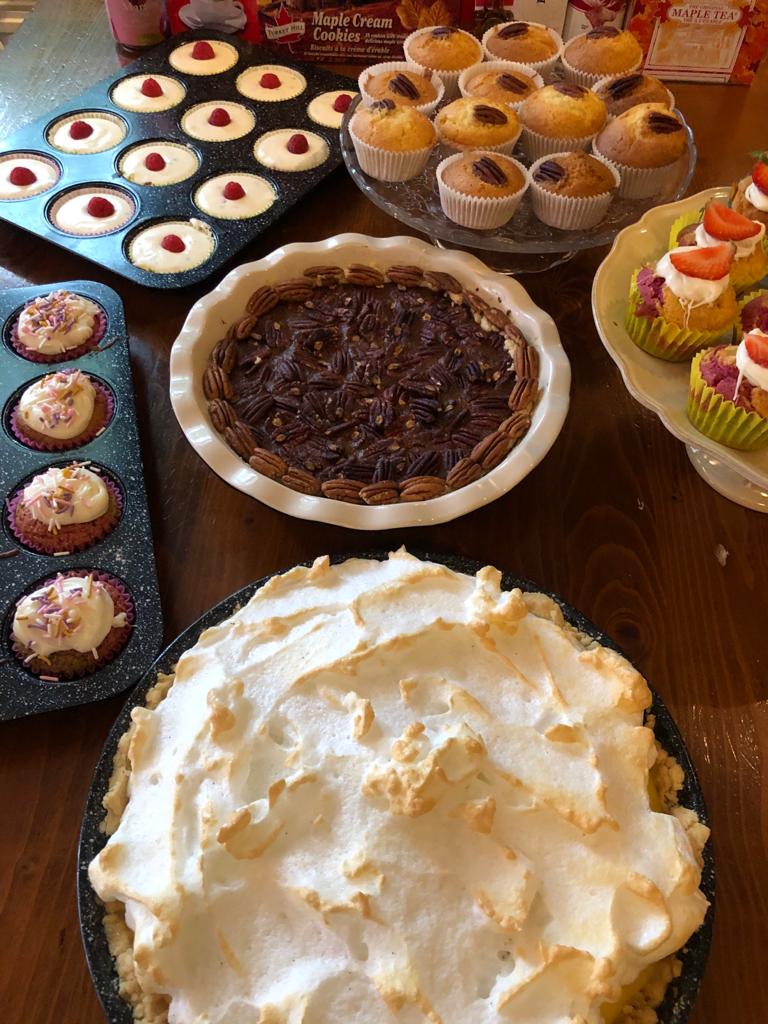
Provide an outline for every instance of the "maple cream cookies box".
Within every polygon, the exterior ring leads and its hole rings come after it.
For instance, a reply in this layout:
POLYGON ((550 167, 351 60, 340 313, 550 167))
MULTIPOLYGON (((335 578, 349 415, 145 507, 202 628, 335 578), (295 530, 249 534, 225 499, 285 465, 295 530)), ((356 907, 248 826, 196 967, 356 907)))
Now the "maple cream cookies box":
POLYGON ((173 33, 195 29, 208 29, 232 34, 255 43, 267 46, 279 55, 315 62, 372 64, 383 60, 402 59, 402 41, 415 29, 435 25, 471 26, 474 10, 474 0, 354 0, 265 0, 261 3, 256 0, 166 0, 168 25, 173 33))
POLYGON ((749 84, 768 49, 768 0, 635 0, 627 26, 641 43, 645 54, 645 71, 662 78, 706 82, 749 84))

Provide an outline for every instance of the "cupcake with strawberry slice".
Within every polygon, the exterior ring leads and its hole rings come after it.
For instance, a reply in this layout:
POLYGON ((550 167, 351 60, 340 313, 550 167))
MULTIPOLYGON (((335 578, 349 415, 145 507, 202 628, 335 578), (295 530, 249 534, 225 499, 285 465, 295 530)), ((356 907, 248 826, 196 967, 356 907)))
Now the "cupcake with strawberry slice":
POLYGON ((768 273, 768 256, 764 244, 767 226, 759 221, 751 219, 718 201, 712 201, 704 208, 703 215, 689 213, 678 219, 671 228, 670 246, 712 246, 722 242, 731 242, 735 247, 734 261, 730 271, 731 283, 737 292, 741 292, 753 286, 768 273))
POLYGON ((768 447, 768 334, 758 329, 745 335, 738 346, 730 345, 718 346, 697 354, 692 363, 687 409, 687 416, 696 429, 711 439, 732 448, 748 451, 768 447))
POLYGON ((699 349, 715 343, 732 330, 738 314, 735 292, 730 282, 730 273, 735 251, 733 243, 721 243, 711 246, 687 246, 674 248, 654 264, 645 266, 633 275, 626 321, 626 328, 633 342, 650 354, 669 361, 680 362, 687 360, 699 349))
POLYGON ((768 153, 755 152, 749 155, 758 157, 757 163, 753 166, 751 174, 743 178, 738 184, 732 200, 732 208, 747 217, 768 226, 768 153))

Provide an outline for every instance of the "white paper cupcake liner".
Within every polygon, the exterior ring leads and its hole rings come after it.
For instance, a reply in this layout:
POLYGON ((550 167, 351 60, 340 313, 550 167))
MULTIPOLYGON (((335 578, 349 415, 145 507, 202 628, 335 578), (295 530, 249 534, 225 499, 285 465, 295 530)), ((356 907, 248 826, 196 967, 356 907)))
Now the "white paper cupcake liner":
POLYGON ((485 152, 495 152, 510 156, 514 151, 523 129, 519 126, 513 138, 503 143, 495 145, 483 145, 476 142, 468 144, 460 144, 452 140, 443 137, 440 132, 439 126, 435 125, 437 133, 438 142, 444 149, 449 150, 462 152, 470 150, 481 150, 485 152))
MULTIPOLYGON (((467 88, 473 77, 480 73, 488 71, 495 71, 512 74, 516 72, 522 73, 532 79, 537 89, 543 88, 544 82, 543 78, 532 66, 521 63, 496 59, 465 69, 461 74, 458 81, 459 90, 462 96, 471 96, 467 88)), ((510 101, 505 104, 516 111, 520 108, 525 98, 515 101, 510 101)))
MULTIPOLYGON (((524 177, 524 184, 518 192, 508 196, 487 198, 467 195, 459 192, 445 184, 442 177, 444 170, 452 163, 461 159, 463 154, 457 153, 446 158, 435 168, 441 205, 444 213, 451 220, 463 226, 476 230, 486 230, 501 227, 511 219, 530 183, 529 171, 516 160, 512 161, 524 177)), ((496 151, 478 150, 478 155, 485 155, 496 151)))
MULTIPOLYGON (((561 36, 551 28, 534 22, 527 22, 527 24, 534 24, 540 27, 546 28, 558 48, 552 57, 536 62, 528 62, 524 65, 540 74, 545 83, 550 81, 553 72, 560 59, 564 44, 561 36)), ((486 61, 497 61, 505 59, 490 51, 487 45, 488 41, 500 26, 495 24, 483 34, 481 42, 486 61)))
POLYGON ((585 230, 594 227, 603 219, 620 183, 620 175, 616 167, 600 156, 595 157, 613 173, 616 185, 616 189, 597 196, 587 197, 564 196, 545 189, 536 182, 534 175, 539 165, 546 160, 567 156, 567 152, 560 152, 545 156, 535 161, 530 168, 531 181, 530 188, 531 201, 534 212, 541 221, 549 226, 563 230, 585 230))
POLYGON ((621 179, 618 193, 621 197, 631 199, 640 199, 649 198, 658 194, 662 189, 677 161, 655 168, 636 168, 611 160, 599 151, 594 140, 592 146, 592 153, 610 166, 615 167, 619 174, 621 179))
POLYGON ((642 58, 636 61, 634 65, 627 69, 612 75, 607 76, 601 72, 597 74, 583 71, 570 66, 563 52, 561 55, 561 60, 563 68, 563 74, 566 81, 592 89, 595 85, 606 77, 610 78, 621 77, 625 75, 632 74, 640 69, 643 63, 642 58))
POLYGON ((595 133, 581 137, 549 137, 533 131, 523 126, 521 138, 521 143, 524 154, 532 162, 542 157, 573 150, 581 150, 588 151, 595 137, 595 133))
MULTIPOLYGON (((591 88, 596 91, 604 86, 607 86, 610 82, 635 72, 625 72, 623 73, 606 76, 599 79, 591 88)), ((667 88, 669 106, 671 110, 675 109, 676 104, 676 100, 673 93, 667 88)), ((616 115, 612 115, 609 111, 608 116, 608 120, 613 120, 616 115)))
MULTIPOLYGON (((444 85, 444 100, 450 100, 459 96, 458 81, 463 69, 452 71, 428 68, 415 59, 409 51, 411 42, 417 37, 431 31, 436 26, 431 26, 418 29, 408 35, 403 42, 403 51, 407 62, 418 67, 424 71, 431 71, 440 78, 444 85)), ((473 40, 478 45, 477 64, 481 63, 483 59, 483 53, 479 41, 469 33, 462 30, 458 30, 473 40)))
POLYGON ((375 102, 375 98, 368 93, 366 85, 370 77, 377 74, 382 74, 392 71, 409 71, 427 75, 437 91, 436 99, 428 103, 417 105, 413 108, 427 116, 431 116, 443 100, 445 93, 445 86, 438 74, 411 61, 399 61, 397 62, 383 62, 370 66, 361 72, 358 78, 358 85, 364 105, 369 106, 375 102))
POLYGON ((349 133, 361 168, 365 173, 378 180, 387 181, 406 181, 418 175, 425 167, 433 148, 432 146, 410 151, 392 151, 370 145, 358 138, 350 127, 349 133))

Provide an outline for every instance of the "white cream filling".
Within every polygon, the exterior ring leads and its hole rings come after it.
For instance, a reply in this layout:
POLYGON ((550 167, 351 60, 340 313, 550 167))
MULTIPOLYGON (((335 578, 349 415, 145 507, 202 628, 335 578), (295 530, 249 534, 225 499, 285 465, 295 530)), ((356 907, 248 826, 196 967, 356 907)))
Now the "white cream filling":
POLYGON ((148 113, 165 110, 177 105, 185 98, 186 91, 183 85, 175 79, 168 76, 153 74, 144 74, 131 76, 122 80, 113 88, 111 96, 113 102, 118 106, 131 111, 148 113), (146 95, 142 91, 142 87, 146 79, 152 77, 163 90, 161 95, 155 97, 146 95))
POLYGON ((243 136, 252 131, 256 124, 254 114, 241 104, 222 100, 202 103, 192 108, 183 115, 181 122, 182 130, 193 137, 204 141, 217 142, 230 141, 243 136), (226 110, 231 119, 227 125, 217 126, 208 122, 213 110, 218 108, 226 110))
POLYGON ((85 466, 51 467, 39 474, 23 489, 22 502, 29 510, 34 519, 46 525, 50 532, 56 532, 65 526, 91 522, 103 515, 107 511, 109 503, 109 491, 101 478, 85 466))
POLYGON ((93 190, 78 190, 69 197, 55 203, 51 210, 51 219, 55 227, 66 233, 81 236, 106 234, 117 229, 127 222, 133 215, 135 208, 132 201, 118 192, 93 190), (114 209, 112 213, 103 217, 93 216, 87 209, 89 201, 95 197, 103 198, 112 204, 114 209))
POLYGON ((307 83, 303 75, 286 67, 279 65, 264 65, 248 68, 239 75, 236 81, 236 87, 238 92, 250 99, 269 102, 281 101, 296 97, 306 89, 307 83), (261 85, 260 80, 264 74, 275 74, 280 80, 280 85, 275 88, 268 88, 261 85))
POLYGON ((11 156, 0 159, 0 200, 25 198, 40 194, 50 189, 59 180, 59 172, 57 167, 51 162, 27 155, 11 156), (35 181, 27 185, 16 185, 11 182, 10 175, 16 167, 21 167, 32 172, 36 177, 35 181))
POLYGON ((715 280, 707 280, 696 278, 683 274, 675 268, 670 258, 672 253, 682 253, 696 250, 697 246, 683 246, 671 250, 660 259, 656 265, 655 273, 663 278, 665 283, 680 301, 691 308, 712 304, 726 291, 730 284, 730 274, 715 280))
POLYGON ((214 52, 214 56, 206 60, 201 60, 191 57, 196 42, 185 43, 173 50, 169 56, 169 62, 175 70, 185 73, 204 76, 220 73, 234 66, 239 58, 236 48, 230 44, 214 40, 207 40, 214 52))
POLYGON ((334 109, 333 105, 339 96, 350 96, 354 98, 358 93, 347 90, 342 90, 323 93, 314 98, 309 104, 307 110, 308 116, 314 121, 326 127, 337 129, 341 127, 344 113, 334 109))
POLYGON ((135 147, 126 152, 120 161, 120 172, 126 179, 138 184, 145 185, 164 186, 180 182, 194 174, 198 170, 199 160, 194 151, 184 145, 171 143, 147 143, 135 147), (146 168, 145 159, 151 153, 157 153, 165 159, 166 166, 157 172, 146 168))
POLYGON ((92 336, 96 318, 100 311, 98 306, 87 298, 62 290, 57 290, 32 301, 21 312, 17 327, 17 336, 20 343, 29 350, 44 354, 59 354, 78 347, 92 336))
MULTIPOLYGON (((759 224, 759 231, 749 238, 742 240, 731 240, 736 249, 735 258, 737 259, 747 257, 751 255, 762 241, 765 235, 766 230, 765 225, 759 224)), ((723 239, 719 239, 709 234, 702 223, 697 226, 695 234, 695 239, 698 246, 708 247, 723 243, 723 239)))
POLYGON ((257 140, 254 150, 255 158, 266 167, 283 171, 302 171, 314 168, 327 160, 329 155, 328 146, 324 139, 315 133, 297 129, 288 128, 277 130, 267 133, 257 140), (291 153, 287 148, 288 141, 294 134, 302 134, 308 141, 308 150, 301 154, 291 153))
POLYGON ((257 175, 245 173, 229 173, 207 180, 195 193, 194 202, 202 211, 211 216, 223 219, 243 219, 256 216, 264 212, 275 202, 276 194, 272 185, 265 179, 257 175), (245 195, 238 199, 227 199, 223 192, 228 182, 236 182, 244 189, 245 195))
POLYGON ((64 152, 85 154, 102 152, 114 147, 125 137, 125 129, 121 121, 96 114, 86 114, 70 117, 54 125, 48 135, 48 143, 64 152), (70 126, 74 121, 83 121, 94 129, 88 137, 76 139, 69 136, 70 126))
POLYGON ((757 209, 763 212, 768 212, 768 195, 761 191, 755 183, 751 182, 747 187, 745 191, 745 198, 757 209))
POLYGON ((706 908, 695 851, 677 818, 649 808, 648 774, 655 757, 653 732, 642 724, 651 697, 642 677, 619 655, 601 647, 583 650, 551 600, 500 591, 500 573, 487 567, 474 579, 399 552, 383 563, 354 559, 331 568, 326 557, 273 579, 230 619, 207 630, 177 664, 174 685, 157 709, 134 708, 129 802, 116 831, 88 869, 99 897, 125 902, 139 985, 171 996, 169 1019, 176 1024, 303 1020, 371 1024, 405 1021, 562 1024, 565 1020, 601 1021, 600 1007, 649 965, 681 947, 702 921, 706 908))
POLYGON ((215 243, 212 232, 204 222, 192 218, 188 221, 166 221, 155 224, 137 234, 130 243, 129 258, 137 267, 156 273, 178 273, 192 269, 207 260, 213 251, 215 243), (179 253, 168 251, 161 246, 162 239, 169 234, 174 234, 180 237, 186 247, 179 253))
POLYGON ((112 598, 104 586, 89 576, 59 578, 53 584, 40 588, 24 598, 17 606, 12 626, 14 638, 34 655, 44 657, 63 651, 95 652, 112 628, 125 625, 125 613, 115 614, 112 598))
MULTIPOLYGON (((768 391, 768 367, 762 366, 751 358, 748 352, 745 339, 742 339, 737 347, 736 356, 736 364, 741 376, 745 378, 754 386, 768 391)), ((749 333, 759 335, 768 340, 768 335, 756 329, 749 333)))
POLYGON ((65 373, 49 374, 26 389, 20 399, 17 414, 30 429, 57 440, 67 440, 80 434, 92 419, 95 403, 95 390, 90 380, 77 370, 75 374, 65 373))

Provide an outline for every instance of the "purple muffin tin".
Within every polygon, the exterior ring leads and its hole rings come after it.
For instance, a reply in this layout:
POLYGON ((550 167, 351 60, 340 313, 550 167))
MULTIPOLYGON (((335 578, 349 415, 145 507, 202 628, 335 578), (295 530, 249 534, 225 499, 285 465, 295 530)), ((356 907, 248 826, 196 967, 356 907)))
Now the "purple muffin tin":
POLYGON ((144 674, 158 652, 162 637, 162 618, 136 420, 124 312, 119 296, 103 284, 83 280, 3 291, 0 295, 0 566, 0 721, 105 699, 130 687, 144 674), (25 668, 11 651, 11 628, 17 600, 57 573, 78 569, 100 571, 119 579, 130 593, 135 609, 135 623, 127 643, 112 662, 88 676, 70 682, 44 682, 25 668), (110 533, 84 551, 61 556, 42 554, 22 545, 9 526, 8 499, 38 473, 50 466, 65 466, 75 461, 91 461, 120 492, 124 506, 120 520, 110 533), (108 426, 92 440, 66 451, 39 451, 22 444, 10 428, 10 415, 25 387, 46 374, 69 368, 81 369, 106 388, 114 399, 114 413, 108 426), (11 345, 12 328, 24 304, 57 288, 83 295, 99 305, 106 316, 106 329, 98 347, 77 358, 49 365, 34 362, 17 353, 11 345))
POLYGON ((0 160, 12 154, 42 157, 55 163, 62 173, 53 188, 27 199, 0 200, 0 217, 140 284, 161 289, 185 288, 210 276, 272 224, 342 163, 339 132, 314 122, 307 113, 308 103, 320 93, 338 90, 356 91, 356 82, 220 33, 195 32, 180 34, 0 142, 0 160), (156 221, 200 219, 214 232, 215 250, 205 262, 184 272, 159 274, 135 267, 127 257, 127 246, 136 233, 156 221), (60 232, 49 220, 49 209, 66 191, 80 186, 101 186, 129 193, 136 210, 128 221, 112 233, 93 236, 76 236, 60 232), (263 213, 249 219, 227 220, 209 216, 194 205, 193 194, 208 177, 235 172, 250 172, 265 178, 275 189, 276 201, 263 213), (136 185, 122 177, 118 169, 121 158, 129 148, 151 141, 185 144, 197 154, 200 163, 194 174, 173 186, 136 185), (315 168, 298 172, 280 172, 263 167, 254 157, 254 143, 264 133, 282 128, 310 131, 322 137, 329 146, 329 159, 315 168), (61 118, 75 117, 79 113, 104 113, 123 122, 126 136, 112 148, 93 154, 67 154, 49 144, 46 133, 61 118), (248 108, 255 116, 255 129, 230 142, 202 142, 186 134, 180 127, 182 115, 196 104, 208 101, 234 101, 248 108), (162 75, 181 81, 187 92, 180 104, 158 113, 135 113, 114 105, 110 94, 117 83, 133 75, 162 75), (269 102, 246 99, 235 87, 236 78, 249 67, 264 64, 284 66, 297 71, 306 79, 307 88, 295 98, 269 102), (238 50, 238 61, 228 71, 207 75, 184 74, 171 67, 168 57, 179 45, 199 39, 219 40, 238 50))

